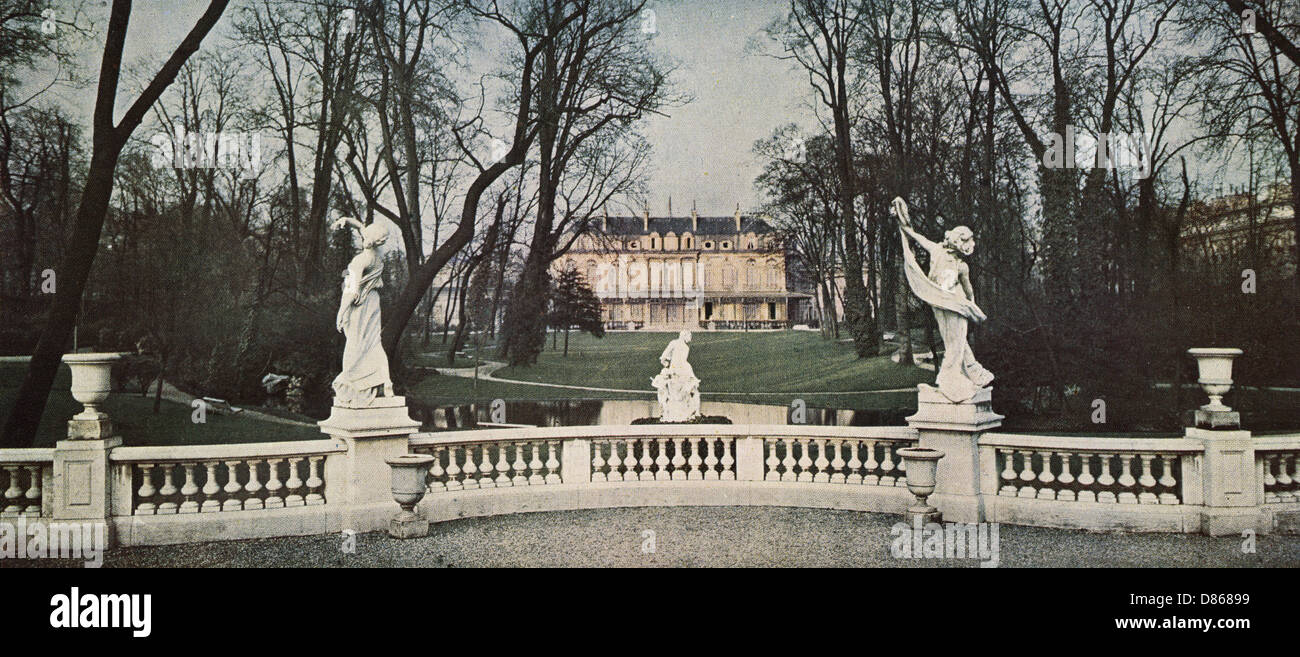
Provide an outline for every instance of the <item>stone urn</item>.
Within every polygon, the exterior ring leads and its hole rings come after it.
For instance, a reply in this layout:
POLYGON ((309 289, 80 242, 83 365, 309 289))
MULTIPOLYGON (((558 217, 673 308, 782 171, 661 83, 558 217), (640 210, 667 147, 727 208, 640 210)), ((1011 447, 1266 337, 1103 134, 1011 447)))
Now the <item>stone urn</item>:
POLYGON ((941 521, 941 514, 936 508, 928 504, 928 498, 936 489, 937 462, 946 455, 943 451, 921 447, 900 448, 896 453, 905 461, 906 480, 907 488, 916 498, 914 504, 908 507, 906 514, 911 522, 924 524, 941 521))
POLYGON ((389 534, 395 538, 414 538, 427 536, 429 525, 428 521, 419 517, 414 507, 423 499, 427 489, 428 470, 434 460, 434 456, 417 454, 407 454, 385 460, 391 469, 391 488, 395 501, 401 506, 401 510, 390 520, 389 534))
POLYGON ((1231 388, 1233 381, 1231 377, 1233 360, 1244 353, 1240 348, 1192 348, 1187 352, 1197 360, 1199 376, 1197 381, 1210 398, 1210 403, 1202 406, 1204 410, 1227 411, 1231 409, 1222 403, 1222 398, 1231 388))
POLYGON ((1222 398, 1232 387, 1232 371, 1233 359, 1243 354, 1243 350, 1236 348, 1193 348, 1188 350, 1189 355, 1196 358, 1198 367, 1198 382, 1209 397, 1209 403, 1201 406, 1195 413, 1195 421, 1197 426, 1213 428, 1239 426, 1240 420, 1239 414, 1223 403, 1222 398))
POLYGON ((106 352, 102 353, 85 353, 65 354, 62 359, 70 368, 72 377, 71 392, 73 398, 84 406, 81 412, 73 416, 69 425, 69 439, 97 439, 110 437, 112 433, 109 418, 99 407, 107 398, 111 390, 111 372, 114 362, 120 359, 123 354, 118 352, 106 352))

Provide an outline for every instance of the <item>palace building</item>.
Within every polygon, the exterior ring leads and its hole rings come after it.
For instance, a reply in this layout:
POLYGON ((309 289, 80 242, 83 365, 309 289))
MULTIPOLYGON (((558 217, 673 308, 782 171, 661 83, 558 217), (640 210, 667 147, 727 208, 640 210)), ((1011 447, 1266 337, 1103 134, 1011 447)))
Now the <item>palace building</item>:
POLYGON ((738 207, 733 217, 701 217, 693 209, 689 217, 651 217, 648 210, 641 217, 603 216, 589 233, 578 238, 569 252, 552 265, 559 271, 573 266, 582 271, 602 302, 607 329, 689 330, 786 328, 801 321, 808 312, 811 295, 790 289, 787 253, 775 229, 762 218, 742 215, 738 207))

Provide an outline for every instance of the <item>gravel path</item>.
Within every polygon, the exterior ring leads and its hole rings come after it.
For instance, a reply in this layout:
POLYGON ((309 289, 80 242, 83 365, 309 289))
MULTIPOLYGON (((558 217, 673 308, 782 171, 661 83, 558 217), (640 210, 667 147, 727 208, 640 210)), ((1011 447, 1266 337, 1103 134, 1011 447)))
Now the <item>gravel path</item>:
MULTIPOLYGON (((106 567, 379 567, 402 566, 441 567, 675 567, 686 566, 745 567, 777 566, 790 567, 975 567, 978 561, 950 559, 895 559, 890 555, 891 527, 900 520, 897 516, 844 511, 759 507, 696 507, 688 508, 634 508, 535 513, 461 520, 434 525, 428 538, 400 541, 379 532, 355 536, 355 553, 344 554, 340 535, 117 549, 106 555, 106 567)), ((999 526, 1000 567, 1300 567, 1300 536, 1258 536, 1255 553, 1242 553, 1242 537, 1212 538, 1198 535, 1101 533, 1003 525, 999 526)), ((45 565, 32 562, 8 562, 12 565, 45 565)), ((74 566, 80 563, 55 562, 47 565, 74 566)))

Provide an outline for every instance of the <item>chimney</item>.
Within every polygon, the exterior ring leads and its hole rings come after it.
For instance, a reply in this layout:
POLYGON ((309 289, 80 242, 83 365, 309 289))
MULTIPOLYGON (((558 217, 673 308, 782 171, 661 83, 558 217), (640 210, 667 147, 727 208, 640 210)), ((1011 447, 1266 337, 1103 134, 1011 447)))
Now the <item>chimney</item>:
POLYGON ((609 215, 606 207, 602 207, 603 214, 601 227, 602 233, 608 234, 608 221, 609 215))
POLYGON ((647 204, 643 212, 643 229, 645 232, 649 232, 650 211, 647 204))
POLYGON ((735 220, 737 233, 739 233, 741 229, 741 220, 742 222, 740 207, 739 202, 736 207, 735 216, 735 220))
POLYGON ((667 213, 669 218, 673 217, 672 206, 672 201, 671 196, 668 196, 668 208, 667 213))
POLYGON ((698 216, 695 205, 693 200, 691 215, 692 221, 692 233, 698 233, 698 216))

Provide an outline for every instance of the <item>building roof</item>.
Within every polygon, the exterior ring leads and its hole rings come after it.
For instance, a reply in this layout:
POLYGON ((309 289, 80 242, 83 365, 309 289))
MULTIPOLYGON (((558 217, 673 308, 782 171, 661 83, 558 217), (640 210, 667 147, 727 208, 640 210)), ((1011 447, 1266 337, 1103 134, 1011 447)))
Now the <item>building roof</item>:
MULTIPOLYGON (((642 216, 608 216, 606 233, 613 235, 647 235, 654 233, 665 235, 670 232, 679 235, 686 233, 697 235, 735 235, 752 232, 756 234, 774 233, 776 229, 760 217, 742 216, 740 230, 737 230, 735 216, 711 217, 698 216, 698 229, 693 229, 692 217, 650 217, 648 230, 643 228, 646 219, 642 216)), ((596 230, 600 231, 601 220, 594 222, 596 230)))

